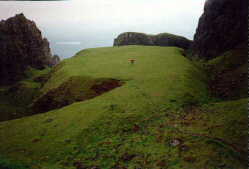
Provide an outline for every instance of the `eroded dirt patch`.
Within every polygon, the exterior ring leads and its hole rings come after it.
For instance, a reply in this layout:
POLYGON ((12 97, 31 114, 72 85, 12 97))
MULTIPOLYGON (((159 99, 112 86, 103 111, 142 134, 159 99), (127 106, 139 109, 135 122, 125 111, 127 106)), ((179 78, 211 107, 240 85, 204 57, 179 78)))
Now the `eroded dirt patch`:
POLYGON ((101 95, 101 94, 109 91, 117 87, 120 87, 122 84, 122 82, 118 80, 112 79, 109 79, 105 80, 93 85, 91 88, 94 92, 95 90, 96 95, 101 95))
POLYGON ((60 108, 71 104, 78 101, 82 101, 90 99, 123 85, 123 82, 119 80, 114 79, 110 79, 104 78, 94 79, 82 77, 71 77, 65 82, 57 88, 53 89, 41 96, 37 99, 34 102, 32 106, 34 113, 41 113, 60 108))

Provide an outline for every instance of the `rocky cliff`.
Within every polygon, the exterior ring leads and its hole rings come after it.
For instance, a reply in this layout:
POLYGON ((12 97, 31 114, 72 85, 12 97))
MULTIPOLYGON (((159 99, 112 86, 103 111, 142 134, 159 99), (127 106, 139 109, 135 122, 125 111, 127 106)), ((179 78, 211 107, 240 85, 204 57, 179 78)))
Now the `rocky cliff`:
POLYGON ((160 34, 156 35, 149 35, 142 33, 131 32, 127 32, 119 35, 114 41, 114 46, 133 45, 142 45, 161 46, 174 46, 186 49, 190 47, 191 43, 191 41, 183 37, 171 34, 165 33, 160 34))
POLYGON ((29 67, 40 69, 44 68, 46 66, 51 64, 51 52, 49 47, 49 43, 47 39, 43 38, 41 33, 34 22, 29 20, 22 14, 19 14, 15 16, 6 20, 0 21, 0 74, 1 78, 0 83, 2 85, 11 83, 16 81, 22 78, 24 71, 29 67))
POLYGON ((200 58, 208 61, 207 63, 208 71, 210 79, 209 86, 213 94, 217 97, 228 100, 248 97, 247 89, 248 91, 248 51, 247 40, 248 36, 247 32, 248 26, 248 0, 207 0, 205 4, 203 15, 200 17, 199 22, 194 39, 193 45, 191 49, 192 57, 200 58))
POLYGON ((247 37, 247 33, 248 23, 247 25, 248 17, 247 19, 248 13, 248 0, 207 0, 205 4, 204 11, 203 15, 200 17, 198 27, 196 33, 194 37, 194 41, 192 49, 194 55, 198 56, 205 59, 211 59, 220 55, 226 51, 232 49, 236 46, 242 43, 247 41, 248 35, 247 37))

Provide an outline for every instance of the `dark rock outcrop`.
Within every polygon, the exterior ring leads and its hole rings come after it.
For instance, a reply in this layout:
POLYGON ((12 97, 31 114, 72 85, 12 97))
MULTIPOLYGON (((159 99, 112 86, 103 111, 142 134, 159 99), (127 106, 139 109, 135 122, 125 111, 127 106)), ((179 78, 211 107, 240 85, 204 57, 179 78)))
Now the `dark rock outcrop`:
POLYGON ((143 33, 127 32, 125 33, 123 33, 118 36, 114 41, 114 46, 133 45, 153 45, 153 42, 151 37, 143 33))
POLYGON ((42 37, 41 33, 34 22, 29 20, 22 14, 19 14, 15 16, 6 20, 0 21, 0 76, 1 78, 0 85, 9 84, 21 79, 25 70, 29 67, 37 68, 38 69, 42 69, 47 66, 51 64, 51 53, 48 40, 42 37))
POLYGON ((226 51, 232 49, 236 46, 242 43, 247 41, 248 35, 247 37, 248 19, 248 0, 207 0, 205 4, 204 10, 203 14, 199 20, 198 29, 197 27, 196 33, 194 37, 194 42, 192 48, 192 54, 199 57, 206 59, 211 59, 220 55, 226 51))
POLYGON ((186 49, 189 48, 192 42, 189 40, 183 37, 171 34, 165 33, 160 34, 156 35, 149 35, 142 33, 131 32, 127 32, 119 35, 114 41, 114 46, 133 45, 140 45, 159 46, 174 46, 186 49))
POLYGON ((227 100, 243 98, 248 97, 247 89, 248 91, 248 65, 247 61, 248 57, 248 51, 247 40, 248 36, 247 32, 248 26, 248 0, 207 0, 204 8, 204 12, 199 21, 198 27, 195 35, 193 45, 190 50, 192 51, 191 57, 200 58, 209 61, 206 63, 210 77, 209 86, 214 96, 227 100))

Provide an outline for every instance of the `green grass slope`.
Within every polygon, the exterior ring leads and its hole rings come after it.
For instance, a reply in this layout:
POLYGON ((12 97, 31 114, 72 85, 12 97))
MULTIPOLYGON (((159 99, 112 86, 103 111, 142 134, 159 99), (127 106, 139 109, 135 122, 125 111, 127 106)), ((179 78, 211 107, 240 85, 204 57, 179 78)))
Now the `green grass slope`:
POLYGON ((210 79, 210 88, 213 94, 217 97, 219 97, 228 100, 230 99, 247 98, 248 96, 248 51, 247 44, 241 44, 236 47, 226 52, 220 56, 216 58, 211 60, 206 64, 207 70, 209 73, 211 78, 210 79))
MULTIPOLYGON (((235 101, 229 108, 230 102, 226 103, 207 104, 210 100, 208 93, 205 74, 182 55, 182 50, 174 47, 160 47, 126 46, 122 47, 89 49, 82 51, 72 58, 65 60, 52 70, 51 77, 41 90, 43 96, 66 83, 75 77, 80 79, 78 85, 82 85, 83 90, 78 87, 75 88, 85 93, 89 92, 87 86, 95 79, 115 79, 123 82, 122 86, 90 99, 76 102, 67 106, 45 113, 10 121, 0 123, 0 152, 6 158, 21 161, 35 169, 91 168, 110 169, 127 168, 131 169, 140 168, 163 168, 178 169, 182 168, 191 169, 207 168, 212 169, 223 168, 228 169, 245 167, 242 156, 244 143, 236 144, 238 140, 244 138, 245 132, 239 132, 235 129, 243 129, 246 116, 245 110, 246 100, 235 101), (237 117, 240 125, 227 127, 235 122, 233 117, 237 117), (128 62, 131 57, 137 60, 133 65, 128 62), (229 134, 224 134, 229 131, 233 131, 229 134)), ((64 93, 62 97, 68 97, 64 93)))

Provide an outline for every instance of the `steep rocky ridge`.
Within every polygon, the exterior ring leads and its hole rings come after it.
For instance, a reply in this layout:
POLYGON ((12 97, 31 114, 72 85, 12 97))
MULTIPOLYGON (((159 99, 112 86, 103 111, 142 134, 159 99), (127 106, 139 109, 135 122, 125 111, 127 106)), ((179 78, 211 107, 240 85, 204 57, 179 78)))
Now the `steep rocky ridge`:
POLYGON ((171 34, 166 33, 162 33, 157 35, 149 35, 142 33, 130 32, 126 32, 121 34, 114 40, 114 46, 133 45, 140 45, 159 46, 174 46, 186 49, 190 47, 191 43, 191 41, 183 37, 171 34))
POLYGON ((192 49, 193 55, 206 59, 211 59, 220 55, 226 51, 234 48, 238 45, 242 43, 247 41, 248 35, 247 37, 248 19, 248 0, 207 0, 204 8, 204 12, 200 18, 199 22, 194 39, 192 49))
POLYGON ((29 20, 22 14, 19 14, 15 16, 6 20, 0 21, 0 74, 1 78, 0 85, 4 85, 9 84, 15 82, 23 77, 24 72, 28 67, 32 67, 38 69, 42 69, 51 64, 51 53, 48 40, 42 37, 41 31, 39 30, 34 22, 29 20))

